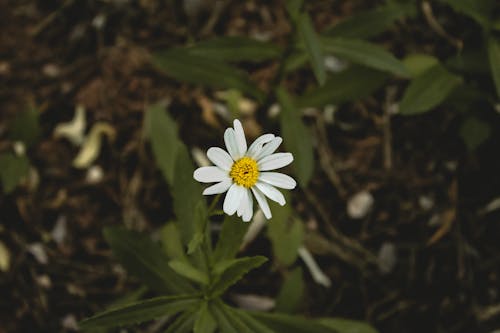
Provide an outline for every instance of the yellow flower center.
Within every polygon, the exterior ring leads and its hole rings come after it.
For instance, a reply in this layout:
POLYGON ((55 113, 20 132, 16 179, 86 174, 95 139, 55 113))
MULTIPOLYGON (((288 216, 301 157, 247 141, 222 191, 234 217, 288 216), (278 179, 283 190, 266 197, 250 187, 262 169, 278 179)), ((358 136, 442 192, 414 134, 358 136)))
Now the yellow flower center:
POLYGON ((244 157, 234 162, 229 174, 230 176, 237 185, 243 186, 247 188, 251 188, 257 182, 259 174, 257 163, 255 160, 249 157, 244 157))

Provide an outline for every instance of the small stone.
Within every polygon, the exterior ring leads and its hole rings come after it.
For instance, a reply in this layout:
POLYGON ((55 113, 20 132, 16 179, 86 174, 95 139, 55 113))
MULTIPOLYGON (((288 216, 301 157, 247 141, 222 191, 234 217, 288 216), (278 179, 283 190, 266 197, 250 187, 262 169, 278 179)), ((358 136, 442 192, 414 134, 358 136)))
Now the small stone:
POLYGON ((371 210, 373 206, 374 202, 374 198, 369 191, 361 191, 356 194, 349 199, 347 206, 347 212, 350 218, 355 219, 360 219, 365 217, 371 210))
POLYGON ((396 248, 394 244, 389 242, 384 242, 379 250, 377 259, 379 271, 383 274, 388 274, 392 272, 397 262, 397 253, 396 248))
POLYGON ((42 243, 31 243, 33 244, 29 244, 27 249, 29 253, 31 253, 39 264, 47 264, 48 262, 48 257, 42 243))

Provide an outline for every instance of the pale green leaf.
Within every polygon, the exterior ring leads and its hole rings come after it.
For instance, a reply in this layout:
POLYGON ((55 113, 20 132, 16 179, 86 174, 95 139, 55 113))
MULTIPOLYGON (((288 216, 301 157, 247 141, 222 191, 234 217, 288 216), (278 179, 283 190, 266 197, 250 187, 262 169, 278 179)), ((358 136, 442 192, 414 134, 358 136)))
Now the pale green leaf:
POLYGON ((286 91, 281 87, 277 89, 277 97, 281 107, 280 120, 281 130, 287 150, 293 154, 294 158, 293 168, 301 185, 305 188, 310 180, 314 170, 314 153, 311 139, 311 135, 302 121, 300 110, 296 107, 295 103, 286 91))
POLYGON ((283 265, 288 266, 294 263, 298 255, 298 249, 303 243, 304 234, 302 221, 293 218, 291 219, 279 220, 273 219, 273 223, 269 223, 268 235, 273 245, 273 253, 277 260, 283 265))
POLYGON ((433 56, 428 55, 424 54, 411 54, 406 56, 403 60, 403 62, 412 77, 415 77, 421 74, 435 65, 439 63, 439 60, 433 56))
POLYGON ((387 30, 393 25, 395 21, 406 16, 414 16, 417 12, 417 6, 413 3, 394 3, 357 13, 345 19, 326 31, 327 35, 339 37, 360 38, 367 38, 375 36, 387 30))
POLYGON ((216 296, 220 295, 228 288, 234 284, 238 281, 247 273, 251 270, 255 268, 260 266, 267 261, 267 258, 260 256, 255 256, 253 257, 247 257, 233 260, 233 261, 223 272, 223 273, 217 276, 211 288, 211 294, 216 296))
POLYGON ((403 63, 383 48, 375 44, 363 40, 357 39, 322 37, 321 40, 322 45, 325 52, 334 54, 339 57, 364 66, 382 71, 390 72, 398 76, 404 77, 408 77, 409 73, 403 63))
POLYGON ((478 117, 470 116, 464 120, 460 128, 460 134, 466 145, 469 150, 472 151, 478 147, 490 137, 491 133, 491 128, 490 124, 477 118, 478 117))
POLYGON ((246 233, 250 223, 242 223, 240 219, 233 215, 234 216, 226 216, 224 220, 217 244, 214 253, 214 262, 218 262, 227 259, 231 259, 235 257, 241 245, 243 237, 246 233))
POLYGON ((108 328, 140 323, 153 319, 169 315, 173 315, 196 305, 200 300, 198 295, 184 295, 180 296, 169 296, 159 297, 139 302, 122 307, 106 311, 84 320, 79 325, 80 329, 88 331, 92 331, 99 328, 108 328))
POLYGON ((178 48, 155 54, 153 58, 153 63, 163 72, 167 75, 179 81, 219 88, 227 88, 236 89, 248 94, 260 101, 264 100, 264 95, 254 84, 249 81, 247 74, 236 68, 214 59, 200 55, 196 55, 190 54, 188 50, 184 48, 178 48))
POLYGON ((220 301, 215 301, 210 304, 210 308, 212 311, 217 321, 219 329, 221 333, 261 333, 256 331, 255 331, 244 322, 237 316, 235 316, 231 307, 227 306, 220 301))
POLYGON ((279 313, 250 312, 250 315, 277 333, 291 333, 289 332, 298 333, 341 333, 325 326, 297 315, 290 315, 279 313))
POLYGON ((121 228, 105 228, 104 235, 112 250, 115 256, 126 269, 132 274, 143 281, 148 287, 161 293, 190 293, 195 290, 191 285, 173 271, 168 265, 169 259, 159 245, 150 240, 147 236, 121 228))
POLYGON ((340 333, 378 333, 378 331, 368 324, 360 321, 349 320, 340 318, 323 318, 316 320, 316 321, 325 326, 335 330, 340 333))
POLYGON ((0 153, 0 179, 2 186, 3 192, 7 194, 11 193, 18 185, 29 173, 30 163, 29 159, 25 156, 17 156, 11 153, 0 153))
POLYGON ((500 98, 500 40, 495 38, 496 37, 490 36, 488 42, 488 53, 491 72, 492 77, 495 84, 497 96, 500 98))
POLYGON ((304 284, 302 268, 298 267, 291 271, 287 276, 278 296, 276 300, 276 311, 286 313, 293 313, 297 311, 301 303, 303 297, 304 291, 304 284))
POLYGON ((329 104, 338 104, 359 99, 370 95, 384 84, 387 78, 387 74, 369 68, 358 66, 354 66, 344 71, 331 76, 324 86, 313 89, 307 92, 302 96, 298 98, 297 103, 299 107, 309 107, 313 106, 320 107, 329 104))
POLYGON ((316 78, 320 85, 324 84, 326 80, 326 72, 324 62, 324 57, 321 44, 319 38, 314 29, 314 27, 309 15, 306 13, 302 13, 299 17, 297 24, 297 28, 299 32, 301 39, 303 43, 316 78))
POLYGON ((429 111, 444 101, 455 88, 462 83, 462 78, 449 72, 442 65, 435 65, 417 77, 413 79, 404 94, 400 104, 400 113, 403 115, 413 115, 429 111))
POLYGON ((281 56, 282 50, 280 47, 273 43, 259 41, 251 38, 239 36, 232 36, 228 37, 220 37, 200 42, 186 49, 189 54, 213 59, 219 61, 240 62, 238 61, 259 62, 277 58, 281 56))
POLYGON ((245 311, 237 309, 232 309, 233 314, 239 318, 242 322, 255 332, 258 333, 275 333, 275 332, 253 317, 245 311))
POLYGON ((187 278, 193 281, 204 285, 208 284, 208 276, 203 272, 199 270, 186 261, 178 261, 174 260, 169 262, 169 266, 178 274, 187 278))
POLYGON ((209 307, 207 302, 204 302, 201 306, 197 314, 196 320, 194 326, 194 333, 214 333, 217 327, 217 323, 209 307))

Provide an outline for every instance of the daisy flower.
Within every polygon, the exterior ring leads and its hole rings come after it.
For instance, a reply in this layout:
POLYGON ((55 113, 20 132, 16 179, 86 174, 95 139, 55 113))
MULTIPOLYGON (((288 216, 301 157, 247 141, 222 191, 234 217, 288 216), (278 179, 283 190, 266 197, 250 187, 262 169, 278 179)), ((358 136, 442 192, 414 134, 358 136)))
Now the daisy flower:
POLYGON ((215 166, 201 167, 195 170, 193 176, 195 180, 204 183, 218 183, 205 189, 202 195, 211 195, 227 192, 223 205, 223 209, 226 214, 231 215, 235 213, 246 222, 250 221, 253 215, 253 195, 268 220, 272 215, 266 197, 284 206, 285 202, 284 195, 275 188, 292 189, 296 187, 296 181, 289 176, 281 173, 269 171, 281 168, 289 164, 293 161, 292 153, 274 153, 282 142, 282 138, 271 134, 265 134, 257 138, 248 148, 243 128, 239 120, 234 120, 234 128, 227 128, 224 134, 224 140, 227 151, 217 147, 208 148, 207 156, 215 166))

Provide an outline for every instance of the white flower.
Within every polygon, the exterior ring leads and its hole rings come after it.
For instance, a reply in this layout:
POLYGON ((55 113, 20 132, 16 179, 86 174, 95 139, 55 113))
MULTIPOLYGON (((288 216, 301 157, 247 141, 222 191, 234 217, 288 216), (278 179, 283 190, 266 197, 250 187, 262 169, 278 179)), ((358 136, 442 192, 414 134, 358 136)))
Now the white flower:
POLYGON ((224 140, 228 152, 215 146, 207 150, 207 156, 215 166, 201 167, 194 171, 193 178, 202 183, 218 183, 205 189, 203 195, 210 195, 222 193, 227 191, 223 205, 224 212, 229 215, 236 213, 247 223, 253 216, 253 193, 266 218, 270 219, 272 215, 266 197, 284 206, 285 200, 283 194, 275 188, 292 189, 296 186, 295 180, 288 175, 268 171, 281 168, 289 164, 293 161, 292 153, 274 153, 282 141, 282 138, 271 134, 265 134, 257 138, 248 149, 242 125, 239 120, 234 120, 234 128, 227 128, 224 134, 224 140))

